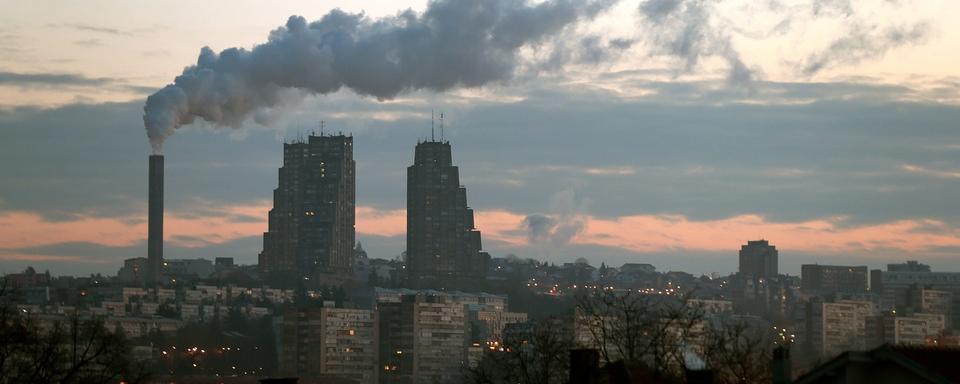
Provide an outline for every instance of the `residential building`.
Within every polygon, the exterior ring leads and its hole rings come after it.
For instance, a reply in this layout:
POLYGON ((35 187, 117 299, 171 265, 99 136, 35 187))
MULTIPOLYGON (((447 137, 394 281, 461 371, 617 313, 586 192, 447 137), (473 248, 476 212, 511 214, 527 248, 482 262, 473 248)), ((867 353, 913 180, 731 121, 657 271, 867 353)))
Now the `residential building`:
POLYGON ((427 384, 441 382, 456 382, 462 367, 466 364, 467 333, 465 306, 448 295, 437 295, 415 294, 402 296, 400 302, 384 302, 379 304, 380 324, 381 335, 380 340, 380 382, 386 384, 427 384))
POLYGON ((867 330, 868 318, 877 314, 877 309, 874 303, 866 301, 853 301, 845 300, 834 302, 827 302, 817 299, 812 299, 807 305, 805 320, 805 326, 806 334, 804 338, 813 351, 823 357, 828 358, 849 350, 866 350, 868 337, 867 330))
POLYGON ((124 264, 117 273, 117 277, 120 282, 124 284, 143 284, 147 277, 148 259, 143 257, 137 257, 124 260, 124 264))
POLYGON ((931 269, 929 265, 923 264, 916 261, 911 260, 904 263, 898 264, 887 264, 887 270, 893 272, 931 272, 931 269))
POLYGON ((917 383, 932 384, 960 383, 960 372, 957 368, 957 361, 960 361, 960 349, 952 348, 925 348, 885 345, 869 351, 852 351, 844 353, 812 369, 793 381, 786 381, 795 384, 856 384, 860 383, 885 384, 917 383))
POLYGON ((353 157, 353 137, 341 135, 331 136, 322 134, 318 136, 311 135, 307 139, 284 144, 284 156, 283 165, 279 170, 278 188, 274 190, 273 207, 269 212, 268 229, 263 238, 263 250, 259 256, 259 268, 262 273, 272 276, 316 277, 315 281, 322 279, 338 280, 349 279, 352 273, 353 251, 355 240, 355 163, 353 157))
POLYGON ((942 336, 944 331, 944 316, 940 314, 921 314, 905 315, 891 311, 870 319, 867 326, 877 328, 868 330, 868 347, 875 347, 882 344, 903 345, 926 345, 942 336))
MULTIPOLYGON (((919 289, 927 289, 951 293, 951 308, 947 322, 951 328, 956 326, 960 312, 960 272, 929 272, 907 271, 886 271, 872 270, 871 275, 871 289, 881 295, 882 308, 886 310, 893 310, 908 312, 912 310, 914 293, 919 289)), ((934 298, 930 297, 932 306, 934 298)), ((923 269, 915 267, 913 269, 923 269)))
POLYGON ((210 276, 215 270, 213 264, 209 259, 165 259, 163 262, 163 270, 166 278, 177 279, 202 279, 210 276))
POLYGON ((336 377, 354 380, 361 383, 378 383, 378 336, 379 323, 376 312, 368 310, 329 308, 288 308, 279 322, 278 337, 280 341, 279 359, 281 375, 312 379, 328 377, 336 377))
POLYGON ((419 288, 474 289, 485 279, 489 255, 481 251, 481 233, 475 228, 473 211, 467 204, 466 189, 460 185, 459 170, 452 162, 450 142, 432 141, 418 142, 415 151, 414 164, 407 168, 407 228, 406 277, 408 285, 419 288))
POLYGON ((528 317, 526 313, 505 311, 501 308, 480 304, 467 305, 467 315, 470 326, 471 336, 471 342, 485 343, 490 342, 503 343, 503 330, 510 324, 527 322, 528 317))
POLYGON ((801 290, 810 293, 856 292, 864 292, 867 290, 868 278, 868 271, 866 266, 837 266, 810 264, 805 264, 801 266, 801 290))
POLYGON ((949 291, 932 289, 915 286, 908 287, 906 296, 907 300, 905 304, 904 312, 911 313, 936 314, 944 315, 947 330, 951 328, 951 320, 953 312, 953 293, 949 291))

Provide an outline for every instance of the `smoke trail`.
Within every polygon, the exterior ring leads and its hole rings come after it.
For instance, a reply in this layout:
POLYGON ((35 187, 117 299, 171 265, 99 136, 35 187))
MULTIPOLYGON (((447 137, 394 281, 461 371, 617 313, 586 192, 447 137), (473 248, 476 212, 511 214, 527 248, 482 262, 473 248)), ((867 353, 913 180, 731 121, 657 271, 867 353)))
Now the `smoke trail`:
POLYGON ((197 63, 187 68, 169 85, 149 96, 144 107, 144 124, 154 152, 160 152, 164 141, 179 127, 200 118, 216 125, 237 127, 255 110, 280 104, 279 90, 294 88, 317 94, 327 94, 346 87, 360 94, 388 100, 403 92, 422 89, 442 91, 457 87, 477 87, 511 78, 520 63, 520 49, 547 43, 565 28, 583 20, 591 19, 612 5, 616 0, 550 0, 533 5, 524 0, 437 0, 430 2, 423 14, 408 10, 393 16, 374 20, 362 15, 333 10, 318 21, 308 23, 303 17, 291 16, 285 26, 272 31, 267 42, 252 49, 232 48, 216 53, 206 46, 201 50, 197 63))
POLYGON ((585 211, 585 203, 577 200, 572 190, 565 190, 555 193, 550 200, 550 210, 554 213, 549 215, 541 214, 533 214, 526 216, 521 225, 527 232, 527 239, 530 244, 564 245, 569 243, 573 238, 583 233, 587 229, 588 217, 579 212, 585 211))

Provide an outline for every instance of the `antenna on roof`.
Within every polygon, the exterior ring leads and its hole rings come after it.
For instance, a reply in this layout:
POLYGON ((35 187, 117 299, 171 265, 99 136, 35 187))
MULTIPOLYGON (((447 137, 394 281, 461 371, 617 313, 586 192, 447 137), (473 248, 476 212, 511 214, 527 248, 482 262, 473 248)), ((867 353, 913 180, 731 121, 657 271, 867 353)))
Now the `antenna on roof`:
POLYGON ((434 111, 435 110, 431 109, 431 141, 434 141, 434 111))
POLYGON ((323 136, 324 134, 325 125, 325 121, 323 120, 321 120, 319 126, 320 124, 320 130, 321 134, 319 135, 323 136))
POLYGON ((442 111, 440 114, 440 141, 443 142, 444 140, 444 116, 442 111))

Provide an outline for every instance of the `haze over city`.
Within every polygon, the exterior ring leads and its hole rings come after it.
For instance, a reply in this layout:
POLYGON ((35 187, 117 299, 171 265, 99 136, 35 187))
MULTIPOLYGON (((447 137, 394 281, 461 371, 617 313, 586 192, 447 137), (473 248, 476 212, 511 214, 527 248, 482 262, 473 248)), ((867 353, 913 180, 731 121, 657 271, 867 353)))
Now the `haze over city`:
POLYGON ((960 132, 960 3, 948 0, 516 0, 318 1, 14 2, 0 2, 0 383, 434 384, 714 384, 955 383, 960 380, 960 132))
MULTIPOLYGON (((606 5, 594 19, 579 21, 520 50, 511 72, 478 88, 410 91, 382 101, 346 89, 322 96, 281 92, 283 100, 240 121, 237 128, 218 127, 200 120, 181 129, 167 144, 167 254, 182 256, 230 255, 251 263, 259 250, 282 141, 315 131, 324 119, 329 131, 352 133, 357 140, 357 234, 373 255, 392 258, 404 249, 403 167, 411 159, 410 146, 429 135, 430 110, 444 111, 447 129, 488 251, 558 262, 584 257, 596 262, 642 261, 695 273, 730 272, 736 246, 747 239, 766 237, 781 246, 786 270, 797 272, 799 264, 827 259, 878 266, 911 255, 939 267, 957 267, 959 209, 953 198, 959 191, 957 52, 951 45, 960 32, 948 19, 955 2, 822 1, 697 3, 681 13, 659 17, 627 1, 606 5)), ((236 5, 178 3, 166 4, 7 2, 0 29, 0 124, 6 137, 0 144, 0 227, 0 256, 5 273, 31 265, 56 272, 109 272, 121 259, 141 254, 145 243, 144 156, 150 151, 139 124, 144 97, 168 83, 208 45, 213 51, 260 44, 292 14, 314 21, 335 7, 373 19, 395 16, 402 7, 424 10, 424 2, 328 2, 240 3, 236 5)))

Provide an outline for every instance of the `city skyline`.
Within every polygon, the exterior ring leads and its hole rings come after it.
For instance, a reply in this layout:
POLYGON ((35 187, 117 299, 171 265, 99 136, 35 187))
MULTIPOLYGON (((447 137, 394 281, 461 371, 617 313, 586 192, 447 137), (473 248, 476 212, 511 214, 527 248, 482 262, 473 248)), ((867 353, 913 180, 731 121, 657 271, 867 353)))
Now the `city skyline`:
MULTIPOLYGON (((406 248, 402 164, 410 164, 409 146, 429 135, 429 109, 445 110, 448 138, 458 146, 458 159, 487 251, 497 258, 512 253, 560 264, 584 256, 593 264, 651 263, 663 270, 733 273, 739 246, 749 240, 768 239, 780 249, 780 271, 799 276, 801 264, 865 265, 871 267, 917 259, 939 270, 960 270, 960 211, 952 198, 960 193, 958 75, 950 42, 956 40, 957 26, 944 21, 954 3, 930 2, 909 7, 880 1, 852 4, 795 1, 789 4, 800 17, 778 17, 785 29, 765 37, 724 24, 726 19, 743 21, 778 12, 758 6, 707 9, 701 50, 683 55, 661 49, 657 40, 670 40, 681 18, 668 18, 658 27, 650 12, 634 2, 624 2, 577 27, 586 36, 602 30, 600 41, 576 41, 562 70, 549 69, 549 62, 527 61, 506 81, 446 92, 412 91, 382 102, 347 91, 301 99, 290 93, 290 103, 258 111, 236 129, 220 129, 199 121, 171 137, 166 148, 166 257, 173 258, 229 256, 245 264, 256 263, 284 139, 314 131, 323 119, 332 130, 353 133, 357 143, 357 235, 373 257, 392 258, 406 248), (732 74, 737 67, 723 44, 731 45, 750 74, 746 82, 732 74), (795 54, 784 54, 779 46, 801 41, 795 54), (605 54, 589 60, 590 46, 605 54), (648 37, 628 33, 637 24, 648 37), (826 36, 807 36, 821 26, 826 36)), ((0 148, 0 273, 18 272, 28 265, 55 273, 113 273, 125 258, 146 256, 146 178, 142 160, 150 151, 140 126, 144 98, 196 60, 200 48, 252 47, 294 13, 315 21, 329 9, 293 3, 264 12, 240 11, 216 33, 214 26, 179 22, 161 27, 141 22, 146 13, 106 2, 131 18, 105 18, 81 8, 69 20, 59 13, 30 18, 49 4, 17 4, 3 20, 0 77, 0 129, 9 134, 0 148), (76 40, 25 48, 28 34, 43 40, 74 32, 76 40), (98 66, 104 53, 128 51, 140 53, 98 66), (157 45, 158 51, 128 49, 134 40, 157 45), (162 28, 176 39, 163 39, 162 28)), ((366 9, 370 18, 396 14, 397 4, 342 4, 347 13, 366 9)), ((427 4, 409 4, 419 13, 427 4)), ((204 4, 197 14, 214 12, 204 4)))

